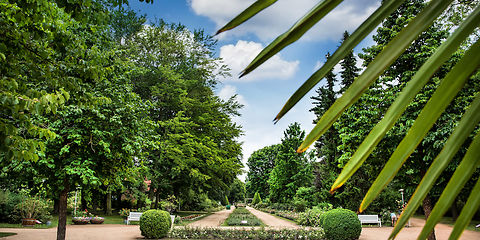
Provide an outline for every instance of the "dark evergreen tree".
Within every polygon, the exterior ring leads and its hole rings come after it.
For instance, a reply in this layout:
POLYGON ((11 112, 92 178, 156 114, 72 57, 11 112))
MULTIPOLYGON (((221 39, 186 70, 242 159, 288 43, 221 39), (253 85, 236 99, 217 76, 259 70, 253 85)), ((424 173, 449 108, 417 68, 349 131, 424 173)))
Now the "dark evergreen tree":
MULTIPOLYGON (((355 79, 355 78, 359 76, 360 68, 356 67, 357 61, 355 57, 352 49, 340 63, 342 70, 340 73, 341 79, 342 88, 340 89, 339 94, 343 94, 348 87, 352 84, 355 79)), ((342 41, 343 42, 349 37, 349 33, 345 30, 342 41)))

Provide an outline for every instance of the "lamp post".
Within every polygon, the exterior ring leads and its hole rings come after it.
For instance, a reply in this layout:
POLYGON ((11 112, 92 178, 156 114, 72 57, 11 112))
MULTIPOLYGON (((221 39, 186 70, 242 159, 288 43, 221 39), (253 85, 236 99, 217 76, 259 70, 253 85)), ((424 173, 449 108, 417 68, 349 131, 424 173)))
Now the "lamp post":
POLYGON ((399 189, 400 194, 401 192, 402 200, 402 209, 404 205, 404 189, 399 189))
POLYGON ((74 216, 76 216, 77 202, 77 193, 79 188, 80 190, 80 187, 78 186, 76 187, 75 196, 75 203, 74 212, 74 216))

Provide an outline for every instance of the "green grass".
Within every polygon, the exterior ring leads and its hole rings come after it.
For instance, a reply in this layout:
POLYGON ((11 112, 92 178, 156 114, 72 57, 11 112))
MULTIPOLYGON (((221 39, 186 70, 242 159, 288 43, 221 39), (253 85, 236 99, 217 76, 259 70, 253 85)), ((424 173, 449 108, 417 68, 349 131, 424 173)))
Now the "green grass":
MULTIPOLYGON (((0 228, 29 228, 40 229, 53 228, 58 226, 58 215, 54 215, 53 217, 52 215, 51 225, 47 226, 46 224, 36 224, 35 226, 31 227, 22 227, 21 223, 16 224, 4 223, 0 223, 0 228)), ((94 216, 98 216, 103 217, 105 218, 104 224, 124 224, 123 218, 119 215, 118 214, 114 214, 110 216, 107 216, 100 214, 94 216)), ((67 215, 67 225, 69 225, 73 224, 71 220, 71 215, 67 215)), ((133 225, 137 225, 140 223, 138 222, 132 222, 129 224, 133 225)))
POLYGON ((16 235, 16 233, 10 233, 0 232, 0 238, 11 236, 16 235))
MULTIPOLYGON (((440 223, 446 224, 452 226, 456 223, 455 222, 452 217, 446 217, 444 216, 440 221, 440 223)), ((480 221, 478 220, 472 220, 467 226, 466 228, 467 230, 476 231, 475 226, 480 223, 480 221)))
POLYGON ((222 225, 225 226, 265 226, 261 220, 260 220, 252 214, 247 209, 242 207, 239 207, 234 209, 227 219, 222 225), (242 221, 247 221, 247 223, 242 223, 242 221))

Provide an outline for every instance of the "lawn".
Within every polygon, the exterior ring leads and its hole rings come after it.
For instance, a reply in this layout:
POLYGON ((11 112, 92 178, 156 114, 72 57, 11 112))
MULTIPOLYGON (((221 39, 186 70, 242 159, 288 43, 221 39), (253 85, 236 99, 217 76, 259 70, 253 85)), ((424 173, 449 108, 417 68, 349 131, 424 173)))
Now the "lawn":
POLYGON ((0 238, 6 237, 14 235, 16 235, 16 233, 10 233, 0 232, 0 238))
MULTIPOLYGON (((98 216, 106 218, 104 224, 124 224, 123 219, 120 215, 116 214, 110 216, 98 215, 98 216)), ((41 229, 57 227, 58 225, 58 215, 54 215, 51 217, 53 217, 51 221, 51 225, 47 226, 46 224, 37 224, 33 227, 28 227, 30 228, 41 229)), ((16 224, 4 223, 0 223, 0 228, 23 228, 21 224, 20 223, 16 224)), ((71 215, 67 215, 67 224, 73 224, 71 220, 71 215)), ((138 222, 133 222, 130 224, 138 224, 138 222)))

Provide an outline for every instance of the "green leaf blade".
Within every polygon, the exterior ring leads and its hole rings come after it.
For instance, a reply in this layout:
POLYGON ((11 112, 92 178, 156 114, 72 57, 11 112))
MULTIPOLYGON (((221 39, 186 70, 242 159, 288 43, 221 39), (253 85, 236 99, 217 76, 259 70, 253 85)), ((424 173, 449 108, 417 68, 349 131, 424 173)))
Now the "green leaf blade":
POLYGON ((479 67, 480 61, 480 42, 477 41, 451 71, 448 73, 416 119, 413 125, 398 146, 368 191, 361 204, 359 211, 362 212, 374 200, 387 184, 391 181, 405 161, 415 149, 441 114, 462 88, 472 73, 479 67))
POLYGON ((461 234, 468 224, 480 206, 480 179, 479 179, 473 189, 467 201, 455 223, 454 227, 449 238, 449 240, 454 240, 459 238, 461 234))
POLYGON ((438 1, 433 1, 423 9, 421 13, 408 24, 395 38, 391 40, 378 56, 371 62, 367 68, 351 85, 340 98, 336 100, 334 104, 328 109, 308 135, 296 152, 303 152, 325 132, 348 107, 355 103, 368 88, 381 74, 381 73, 397 59, 417 36, 431 25, 435 20, 453 0, 440 0, 438 1))
POLYGON ((358 27, 352 35, 348 37, 334 53, 329 57, 324 65, 319 69, 306 81, 305 81, 287 101, 273 121, 278 122, 291 108, 297 104, 299 100, 305 96, 313 87, 321 81, 329 71, 369 34, 381 23, 381 21, 387 17, 405 1, 403 0, 398 1, 394 0, 386 1, 366 20, 358 27))
POLYGON ((252 62, 241 72, 240 77, 241 77, 249 73, 280 51, 287 46, 299 39, 306 32, 325 16, 343 0, 323 0, 315 6, 304 16, 293 25, 289 30, 282 34, 278 37, 258 54, 252 62))
POLYGON ((467 152, 461 162, 456 169, 454 173, 449 182, 445 188, 426 222, 418 238, 419 239, 425 239, 429 234, 437 223, 439 222, 443 215, 449 208, 465 184, 475 172, 476 168, 480 166, 480 158, 477 156, 480 156, 480 131, 475 137, 468 149, 467 152))
POLYGON ((404 210, 389 238, 393 239, 399 232, 422 203, 422 201, 428 193, 437 179, 448 165, 470 134, 475 128, 480 121, 480 95, 475 98, 475 99, 462 117, 459 123, 455 128, 453 132, 449 137, 442 150, 432 163, 428 170, 417 187, 414 193, 408 202, 408 204, 404 210))
POLYGON ((257 0, 256 2, 251 5, 241 13, 238 15, 223 27, 216 32, 216 35, 225 31, 231 30, 249 19, 257 14, 266 8, 278 1, 276 0, 257 0))
POLYGON ((465 21, 437 50, 423 65, 405 87, 389 108, 382 119, 371 131, 358 148, 335 181, 331 188, 331 192, 340 187, 356 172, 385 135, 389 129, 391 129, 395 123, 416 95, 422 89, 432 76, 440 67, 458 48, 462 43, 475 29, 480 21, 480 7, 478 7, 465 21))

